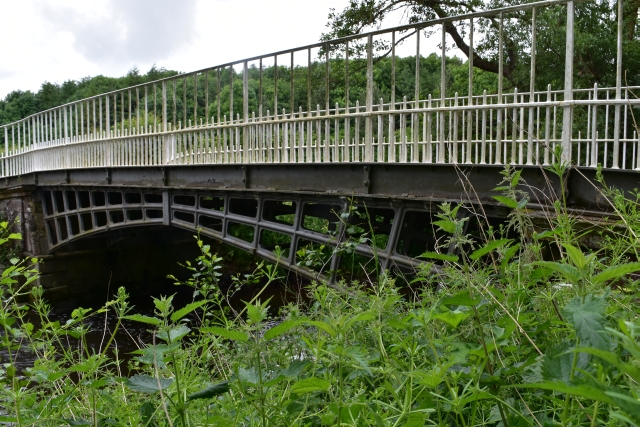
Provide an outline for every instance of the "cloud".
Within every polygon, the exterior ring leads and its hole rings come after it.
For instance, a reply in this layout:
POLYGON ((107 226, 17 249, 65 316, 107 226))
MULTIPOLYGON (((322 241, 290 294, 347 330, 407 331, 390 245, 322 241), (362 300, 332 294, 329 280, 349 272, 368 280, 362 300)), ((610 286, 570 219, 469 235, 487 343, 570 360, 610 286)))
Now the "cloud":
POLYGON ((44 17, 55 30, 72 33, 74 39, 73 44, 75 49, 88 60, 97 64, 114 63, 152 63, 164 59, 189 43, 195 35, 196 0, 105 0, 102 5, 92 2, 73 5, 42 1, 40 9, 44 17))

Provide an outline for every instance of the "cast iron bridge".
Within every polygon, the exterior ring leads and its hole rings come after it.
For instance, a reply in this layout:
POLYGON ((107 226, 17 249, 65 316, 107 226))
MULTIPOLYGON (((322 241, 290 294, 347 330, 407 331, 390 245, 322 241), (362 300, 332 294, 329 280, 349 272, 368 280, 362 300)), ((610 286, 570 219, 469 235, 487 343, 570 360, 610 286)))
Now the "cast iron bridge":
POLYGON ((622 1, 619 5, 616 87, 574 88, 574 1, 556 0, 475 13, 368 33, 245 59, 87 98, 30 116, 0 128, 4 151, 0 158, 0 175, 6 187, 34 187, 42 203, 50 252, 85 236, 126 227, 172 225, 211 236, 311 276, 339 268, 339 257, 331 255, 334 247, 371 258, 375 250, 382 267, 414 268, 417 254, 433 249, 438 237, 430 221, 442 201, 466 204, 461 216, 481 212, 489 224, 509 213, 491 197, 506 165, 522 169, 523 189, 529 193, 532 215, 544 217, 544 208, 557 198, 560 181, 544 169, 552 163, 565 162, 571 166, 567 181, 570 206, 584 217, 600 215, 607 208, 592 181, 600 165, 609 184, 632 190, 640 163, 640 146, 631 116, 640 103, 622 83, 622 1), (467 94, 449 93, 445 54, 453 45, 445 29, 449 24, 463 28, 469 57, 474 58, 474 39, 497 39, 499 69, 496 92, 478 91, 470 60, 467 94), (550 9, 566 14, 565 76, 563 88, 536 86, 537 21, 550 9), (503 78, 505 28, 516 21, 529 26, 530 84, 526 90, 506 89, 503 78), (435 36, 440 52, 440 84, 433 94, 425 93, 424 51, 435 36), (415 58, 412 93, 401 93, 396 87, 397 57, 409 46, 415 58), (390 80, 383 88, 373 77, 382 67, 391 67, 390 80), (369 232, 369 240, 351 240, 350 235, 369 232), (319 255, 308 263, 309 254, 319 255))

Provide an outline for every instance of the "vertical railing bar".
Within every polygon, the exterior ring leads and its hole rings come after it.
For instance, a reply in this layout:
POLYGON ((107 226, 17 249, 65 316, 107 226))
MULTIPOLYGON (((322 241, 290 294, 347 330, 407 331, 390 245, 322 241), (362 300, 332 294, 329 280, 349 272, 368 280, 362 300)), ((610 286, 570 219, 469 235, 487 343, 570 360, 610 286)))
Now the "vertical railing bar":
POLYGON ((391 94, 389 111, 390 109, 389 124, 389 138, 388 157, 390 162, 396 162, 395 133, 395 121, 396 115, 393 113, 396 108, 396 54, 395 50, 396 46, 396 32, 392 30, 392 49, 391 56, 392 54, 391 65, 392 69, 391 74, 391 94))
POLYGON ((373 99, 373 36, 369 34, 367 42, 367 53, 366 98, 366 110, 367 114, 365 124, 365 133, 364 162, 371 162, 373 159, 372 125, 373 99))
MULTIPOLYGON (((278 87, 277 83, 278 73, 278 69, 277 56, 278 55, 274 56, 274 119, 277 119, 278 113, 278 87)), ((280 125, 276 125, 278 129, 280 129, 280 125)))
POLYGON ((124 105, 125 104, 124 99, 124 91, 122 91, 120 92, 121 98, 121 118, 120 116, 121 122, 121 131, 124 136, 125 124, 124 105))
MULTIPOLYGON (((172 125, 175 130, 177 127, 177 79, 172 80, 173 98, 172 96, 173 104, 173 120, 172 125)), ((139 121, 138 123, 138 128, 139 126, 139 121)), ((139 106, 138 109, 139 111, 139 106)))
POLYGON ((561 158, 562 162, 571 163, 572 159, 572 106, 568 102, 573 100, 573 73, 574 39, 574 1, 570 0, 567 4, 566 33, 565 71, 564 84, 564 95, 563 99, 565 103, 563 110, 562 145, 562 154, 561 158))
POLYGON ((193 87, 194 95, 194 116, 193 120, 194 126, 198 127, 197 126, 197 109, 198 105, 197 94, 197 87, 198 73, 194 73, 193 77, 194 79, 194 89, 193 87))
POLYGON ((329 116, 330 104, 330 99, 329 95, 330 87, 329 74, 330 70, 329 65, 329 45, 327 44, 325 48, 325 99, 326 111, 325 115, 329 116))
POLYGON ((117 125, 117 95, 115 92, 113 95, 113 125, 114 123, 113 132, 113 137, 117 137, 118 132, 117 125))
MULTIPOLYGON (((474 32, 474 23, 473 18, 469 18, 469 32, 468 73, 468 105, 470 108, 473 104, 473 74, 474 68, 473 64, 474 52, 474 42, 473 38, 474 32)), ((472 133, 473 127, 471 110, 468 110, 467 139, 466 163, 472 163, 471 149, 472 143, 472 133)))
MULTIPOLYGON (((441 79, 440 83, 441 101, 441 107, 446 107, 446 67, 445 69, 446 61, 446 28, 444 22, 442 26, 441 65, 441 79)), ((444 142, 445 134, 444 121, 445 115, 444 111, 441 111, 439 121, 440 125, 439 130, 440 135, 439 138, 439 154, 437 162, 440 163, 445 163, 445 140, 444 142)))
MULTIPOLYGON (((414 89, 415 92, 414 97, 414 108, 419 109, 420 89, 420 28, 416 28, 416 59, 414 89)), ((412 128, 412 135, 411 162, 419 162, 419 132, 418 134, 419 116, 417 113, 413 113, 412 128)))
MULTIPOLYGON (((249 119, 248 87, 248 62, 244 60, 243 67, 243 122, 244 124, 248 123, 249 119)), ((249 129, 246 125, 242 127, 243 148, 243 155, 242 162, 247 163, 251 161, 249 157, 249 129)))
POLYGON ((111 137, 110 130, 110 102, 110 98, 109 96, 105 96, 105 123, 106 137, 109 138, 111 137))
POLYGON ((529 109, 528 126, 528 134, 527 157, 527 165, 533 165, 533 132, 534 108, 533 106, 535 102, 535 82, 536 60, 536 30, 537 25, 536 18, 536 8, 532 8, 532 21, 531 56, 530 79, 529 100, 532 105, 529 109))
POLYGON ((75 126, 75 135, 74 135, 76 142, 79 142, 80 141, 79 134, 79 126, 78 107, 78 103, 76 103, 74 104, 75 114, 75 118, 74 122, 75 126))
MULTIPOLYGON (((329 93, 330 89, 329 80, 330 67, 329 60, 330 57, 329 52, 329 46, 327 43, 325 46, 325 83, 325 117, 329 117, 330 111, 330 100, 329 93)), ((327 118, 325 120, 325 133, 327 137, 328 142, 330 143, 330 137, 331 127, 330 120, 327 118)), ((337 131, 339 122, 337 118, 335 119, 334 134, 334 146, 337 147, 339 139, 339 136, 337 131)), ((348 138, 347 134, 344 136, 348 138)), ((337 113, 337 107, 336 109, 336 115, 337 113)))
POLYGON ((140 132, 140 93, 139 88, 136 88, 136 133, 139 134, 140 132))
POLYGON ((205 114, 204 112, 205 118, 205 125, 209 126, 209 71, 211 70, 207 70, 206 72, 205 70, 205 114))
POLYGON ((167 116, 167 82, 163 80, 162 85, 162 114, 163 118, 162 123, 162 131, 167 133, 168 129, 167 116))
MULTIPOLYGON (((480 164, 486 164, 486 128, 487 112, 486 108, 482 108, 482 126, 481 133, 482 137, 481 148, 481 155, 480 164)), ((482 101, 483 106, 487 106, 487 93, 486 88, 483 92, 483 96, 482 101)))
POLYGON ((348 114, 349 111, 350 97, 349 63, 349 58, 350 54, 349 49, 349 42, 347 39, 345 46, 345 112, 348 114))
POLYGON ((96 116, 96 103, 94 98, 92 102, 93 108, 93 140, 97 139, 98 122, 96 116))
MULTIPOLYGON (((310 47, 307 51, 307 113, 307 117, 312 117, 311 102, 311 51, 310 47)), ((307 152, 310 153, 313 138, 312 137, 312 123, 310 120, 308 123, 308 147, 307 152)), ((315 161, 318 162, 318 157, 320 141, 319 134, 316 145, 316 152, 315 161)), ((311 162, 311 159, 307 157, 307 162, 311 162)))
MULTIPOLYGON (((615 98, 617 102, 621 99, 622 71, 622 42, 623 20, 623 0, 618 0, 617 23, 617 40, 616 71, 616 79, 615 98)), ((614 112, 613 149, 613 157, 611 166, 614 170, 619 168, 619 154, 620 120, 620 104, 616 104, 614 112)))
MULTIPOLYGON (((499 67, 498 76, 498 85, 497 104, 500 105, 503 103, 503 66, 504 58, 503 45, 504 19, 502 11, 499 18, 499 55, 498 62, 499 60, 498 69, 499 67)), ((502 119, 503 109, 499 107, 497 108, 496 127, 496 143, 495 164, 501 164, 502 137, 502 119)))
MULTIPOLYGON (((182 128, 186 128, 187 126, 187 105, 186 101, 187 87, 187 78, 185 75, 182 80, 183 80, 183 119, 182 128)), ((231 101, 231 109, 233 104, 232 100, 233 90, 230 91, 231 101)), ((231 89, 233 89, 233 86, 231 86, 231 89)), ((232 71, 232 66, 231 69, 232 71)))
POLYGON ((148 86, 144 86, 144 124, 145 122, 144 129, 144 133, 147 133, 148 129, 148 86))
POLYGON ((290 54, 290 105, 291 117, 293 118, 295 113, 294 98, 294 54, 293 50, 290 54))
MULTIPOLYGON (((544 160, 544 166, 549 165, 549 158, 550 146, 551 142, 550 141, 551 119, 551 109, 548 105, 546 108, 545 123, 545 137, 544 160)), ((547 102, 551 102, 551 86, 550 83, 547 87, 547 102)))
MULTIPOLYGON (((624 104, 624 111, 622 115, 624 117, 623 132, 624 146, 623 150, 626 156, 627 135, 628 125, 627 121, 628 117, 627 110, 629 105, 628 102, 624 104)), ((628 88, 625 87, 625 90, 623 98, 625 100, 629 99, 628 98, 628 88)), ((626 163, 624 166, 625 170, 626 168, 626 163)))
POLYGON ((592 122, 591 139, 592 143, 591 152, 591 167, 596 167, 598 162, 598 152, 597 129, 597 112, 598 90, 598 85, 596 82, 594 85, 593 98, 593 102, 591 118, 592 122))
MULTIPOLYGON (((219 67, 217 70, 217 89, 216 93, 217 107, 217 122, 219 126, 221 122, 221 101, 220 97, 221 87, 221 71, 219 67)), ((174 104, 175 102, 175 82, 174 84, 174 104)), ((175 121, 175 111, 174 113, 174 123, 175 121)))
POLYGON ((64 144, 68 143, 69 136, 68 121, 68 110, 66 106, 62 108, 64 113, 62 117, 63 119, 64 139, 64 144))

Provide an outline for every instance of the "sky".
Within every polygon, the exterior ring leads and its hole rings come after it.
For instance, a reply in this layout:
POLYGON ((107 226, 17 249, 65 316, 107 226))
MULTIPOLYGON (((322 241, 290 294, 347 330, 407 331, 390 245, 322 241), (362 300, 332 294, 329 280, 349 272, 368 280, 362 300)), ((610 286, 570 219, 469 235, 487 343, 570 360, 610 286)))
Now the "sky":
POLYGON ((100 74, 115 77, 123 76, 134 66, 144 73, 154 65, 183 72, 195 70, 239 59, 317 42, 322 32, 326 32, 327 17, 331 7, 342 11, 350 0, 19 0, 0 0, 0 37, 2 49, 0 64, 0 100, 13 90, 26 90, 37 91, 44 81, 57 83, 100 74))

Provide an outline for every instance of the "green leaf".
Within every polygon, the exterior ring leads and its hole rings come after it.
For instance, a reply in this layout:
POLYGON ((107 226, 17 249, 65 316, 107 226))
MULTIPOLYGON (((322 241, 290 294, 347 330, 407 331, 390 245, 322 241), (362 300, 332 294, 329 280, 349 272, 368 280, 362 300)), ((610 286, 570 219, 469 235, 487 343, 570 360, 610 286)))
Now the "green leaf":
POLYGON ((238 381, 244 384, 253 386, 258 384, 260 382, 260 378, 255 368, 250 368, 246 369, 242 368, 238 368, 237 377, 238 381))
POLYGON ((460 400, 458 404, 460 408, 461 407, 468 405, 467 404, 481 400, 489 399, 493 399, 497 398, 493 395, 485 391, 480 390, 473 393, 460 400))
POLYGON ((573 325, 580 340, 581 344, 603 350, 608 350, 610 346, 610 340, 604 329, 604 316, 605 302, 604 297, 595 297, 589 293, 584 299, 584 304, 580 297, 572 298, 566 305, 563 310, 568 322, 573 325))
POLYGON ((172 351, 180 347, 180 343, 173 343, 169 345, 162 344, 152 345, 131 352, 131 354, 138 354, 149 355, 153 356, 154 352, 162 358, 163 353, 172 351))
POLYGON ((374 320, 376 316, 373 312, 369 311, 365 311, 365 312, 358 313, 358 314, 348 319, 344 324, 344 328, 345 330, 350 328, 354 323, 364 321, 369 321, 374 320))
POLYGON ((202 332, 210 333, 216 335, 235 341, 246 342, 249 340, 249 336, 245 333, 240 331, 230 330, 220 327, 205 327, 200 329, 201 333, 202 332))
POLYGON ((208 300, 202 300, 195 302, 191 303, 176 311, 171 315, 171 321, 175 322, 179 320, 188 314, 199 308, 208 302, 208 300))
POLYGON ((7 236, 8 239, 19 240, 21 240, 22 239, 22 235, 19 233, 12 233, 7 236))
POLYGON ((422 254, 419 257, 423 258, 436 259, 444 261, 457 262, 459 258, 456 255, 444 254, 433 252, 426 252, 422 254))
POLYGON ((143 403, 140 407, 140 414, 142 418, 143 425, 148 426, 153 426, 156 424, 150 422, 154 415, 156 411, 155 405, 152 402, 148 401, 143 403))
POLYGON ((324 331, 332 337, 334 337, 337 333, 333 326, 326 322, 322 321, 306 321, 307 324, 314 326, 324 331))
POLYGON ((503 258, 501 262, 501 268, 504 270, 511 259, 516 253, 519 249, 520 248, 520 244, 516 244, 512 246, 504 253, 504 254, 503 258))
POLYGON ((126 380, 125 383, 128 387, 134 391, 146 393, 155 393, 161 390, 167 389, 173 382, 173 378, 157 378, 145 375, 134 375, 134 376, 126 380))
POLYGON ((606 269, 592 278, 591 281, 594 284, 600 284, 605 283, 611 280, 614 280, 631 273, 640 270, 640 263, 636 262, 635 263, 631 263, 613 266, 606 269))
POLYGON ((82 419, 78 418, 80 419, 63 419, 65 422, 71 426, 83 426, 89 425, 93 424, 89 421, 82 419))
POLYGON ((330 387, 330 383, 324 379, 313 377, 309 377, 301 380, 293 384, 291 388, 291 392, 298 394, 303 394, 310 393, 318 391, 327 391, 330 387))
POLYGON ((186 400, 206 399, 220 395, 225 393, 230 390, 229 383, 226 381, 210 385, 203 389, 197 392, 188 395, 186 400))
POLYGON ((522 209, 526 206, 529 201, 528 198, 524 197, 518 202, 516 209, 522 209))
POLYGON ((300 375, 300 374, 305 368, 311 364, 311 362, 307 360, 294 360, 291 364, 284 369, 276 373, 272 379, 263 383, 264 387, 271 387, 275 385, 284 380, 294 378, 300 375))
POLYGON ((438 319, 450 325, 455 328, 457 328, 459 324, 467 318, 473 314, 469 311, 464 311, 456 310, 454 311, 448 311, 441 313, 439 313, 433 316, 434 319, 438 319))
POLYGON ((577 268, 571 265, 564 263, 548 261, 537 261, 530 264, 540 266, 561 274, 569 283, 574 284, 578 283, 581 277, 579 272, 577 268))
POLYGON ((173 342, 178 341, 189 333, 191 329, 184 325, 180 325, 169 330, 168 333, 166 331, 162 331, 157 333, 157 337, 168 342, 173 342))
POLYGON ((631 377, 635 382, 640 382, 640 368, 625 362, 616 354, 612 352, 591 347, 582 347, 569 350, 572 352, 586 353, 597 357, 616 367, 631 377))
POLYGON ((161 324, 161 319, 154 317, 147 316, 138 314, 133 314, 135 315, 129 315, 121 317, 126 320, 130 320, 148 324, 151 324, 157 326, 161 324))
MULTIPOLYGON (((569 342, 565 341, 550 348, 547 351, 544 357, 541 368, 542 378, 546 381, 557 381, 570 382, 571 378, 571 373, 574 356, 569 352, 572 347, 569 342)), ((589 358, 586 354, 580 354, 576 368, 580 369, 584 369, 588 366, 589 358)))
POLYGON ((271 328, 264 333, 264 339, 268 341, 281 335, 287 332, 300 324, 305 323, 301 320, 286 320, 275 326, 271 328))
POLYGON ((557 230, 553 229, 555 230, 546 230, 540 233, 538 233, 534 232, 533 237, 534 240, 538 240, 543 239, 550 238, 557 234, 557 230))
POLYGON ((587 259, 584 255, 581 250, 567 243, 563 243, 562 245, 565 249, 569 258, 574 265, 580 270, 584 270, 588 264, 587 259))
POLYGON ((153 345, 131 352, 131 354, 139 354, 143 355, 135 359, 141 362, 150 365, 156 365, 161 369, 165 367, 164 358, 164 354, 180 348, 180 343, 176 342, 169 345, 162 344, 153 345))
POLYGON ((305 368, 312 363, 308 360, 293 360, 284 370, 280 371, 280 375, 290 378, 297 377, 305 368))
POLYGON ((432 223, 437 226, 442 230, 450 234, 454 234, 455 233, 457 228, 455 222, 448 220, 439 220, 432 223))
POLYGON ((522 172, 522 168, 514 173, 512 178, 511 181, 511 187, 515 187, 518 185, 519 181, 522 172))
MULTIPOLYGON (((598 401, 612 405, 616 405, 612 398, 607 395, 604 389, 604 386, 601 388, 591 384, 578 384, 576 385, 561 381, 553 381, 550 382, 514 385, 518 388, 525 388, 542 389, 555 391, 598 401)), ((508 384, 506 387, 510 387, 508 384)))
POLYGON ((510 208, 514 209, 518 207, 518 205, 517 201, 505 196, 491 196, 499 202, 510 208))
POLYGON ((481 298, 471 298, 468 290, 463 290, 450 297, 444 298, 441 302, 442 305, 453 306, 464 306, 473 307, 481 302, 481 298))
POLYGON ((513 240, 509 239, 501 239, 499 240, 495 240, 488 243, 483 247, 478 249, 472 253, 469 257, 472 260, 476 260, 487 254, 492 251, 497 249, 507 244, 513 240))

